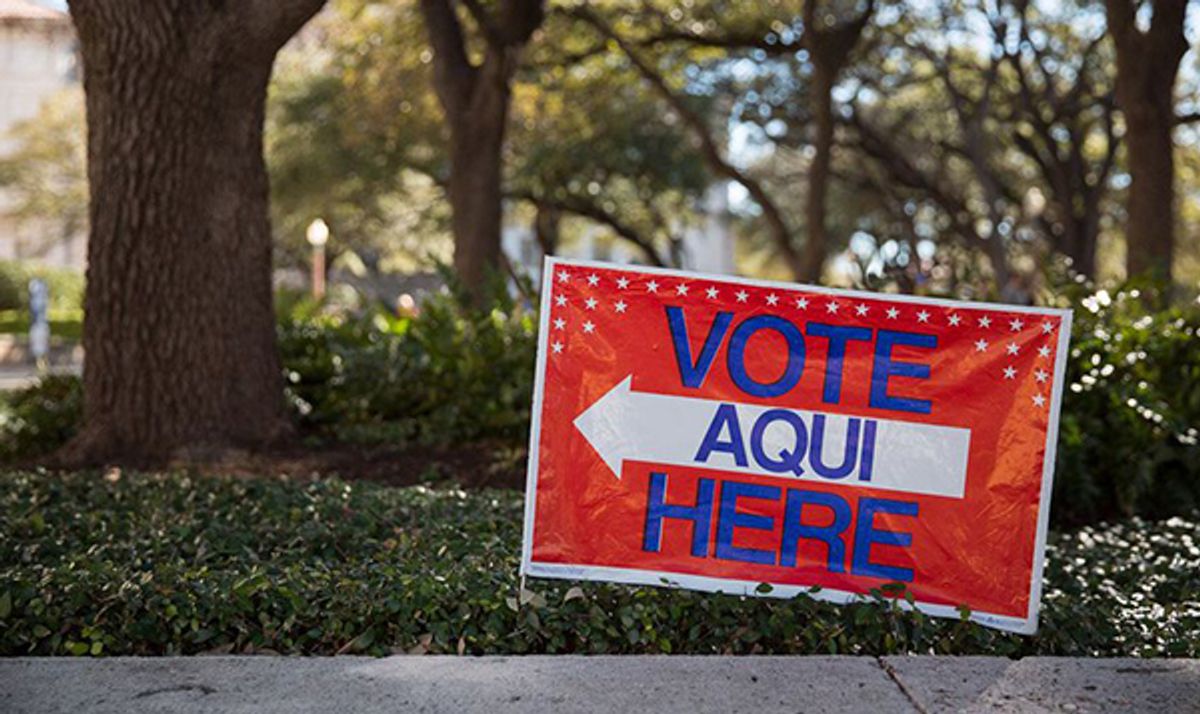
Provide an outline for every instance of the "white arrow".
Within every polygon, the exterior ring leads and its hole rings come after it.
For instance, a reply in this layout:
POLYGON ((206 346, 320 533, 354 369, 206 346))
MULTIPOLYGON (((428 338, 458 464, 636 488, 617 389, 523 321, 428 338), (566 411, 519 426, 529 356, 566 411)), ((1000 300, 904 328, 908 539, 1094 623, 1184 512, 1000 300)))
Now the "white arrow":
MULTIPOLYGON (((573 423, 616 477, 620 478, 625 460, 667 465, 705 468, 775 477, 793 481, 803 480, 961 498, 964 492, 970 437, 968 429, 876 418, 874 465, 867 481, 860 478, 861 457, 854 471, 840 480, 824 479, 812 466, 816 445, 811 442, 813 418, 822 413, 788 409, 808 426, 809 445, 801 462, 802 476, 770 471, 755 461, 751 447, 752 427, 761 415, 775 407, 750 404, 734 404, 747 458, 746 465, 738 465, 732 453, 717 451, 698 461, 700 447, 723 401, 633 391, 631 374, 582 412, 573 423)), ((820 449, 821 462, 832 467, 843 463, 850 419, 867 419, 825 412, 825 437, 820 449)), ((774 422, 763 431, 762 452, 773 460, 791 453, 796 447, 796 432, 786 423, 774 422)), ((721 440, 730 440, 729 429, 722 429, 721 440)))

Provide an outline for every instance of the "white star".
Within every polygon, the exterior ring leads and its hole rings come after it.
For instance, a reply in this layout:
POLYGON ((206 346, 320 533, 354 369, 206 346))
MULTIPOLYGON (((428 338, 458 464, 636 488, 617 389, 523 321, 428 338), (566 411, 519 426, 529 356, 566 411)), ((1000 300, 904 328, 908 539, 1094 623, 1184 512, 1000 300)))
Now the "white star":
POLYGON ((918 321, 923 323, 927 323, 929 318, 929 314, 926 310, 922 310, 917 313, 917 317, 918 321))
POLYGON ((948 322, 950 326, 958 326, 961 321, 961 317, 958 315, 953 313, 948 316, 948 322))
POLYGON ((569 279, 569 275, 565 270, 561 270, 558 274, 558 278, 559 282, 565 282, 569 279))
POLYGON ((558 306, 565 306, 567 303, 567 299, 564 295, 559 295, 555 297, 555 301, 558 306))
POLYGON ((1038 350, 1039 357, 1045 358, 1050 356, 1050 348, 1047 346, 1040 346, 1038 350))
POLYGON ((595 274, 591 274, 587 279, 588 284, 591 286, 596 286, 599 281, 599 277, 595 274))
POLYGON ((658 282, 652 280, 647 283, 647 290, 652 293, 656 293, 658 288, 658 282))
POLYGON ((685 284, 681 283, 676 288, 677 295, 683 296, 688 294, 689 287, 685 284))
POLYGON ((736 294, 737 302, 746 302, 748 298, 748 294, 743 290, 739 290, 736 294))
POLYGON ((772 293, 766 296, 766 300, 767 304, 773 306, 777 305, 779 299, 777 295, 772 293))
POLYGON ((1020 349, 1018 345, 1010 342, 1007 346, 1007 353, 1010 355, 1015 355, 1019 354, 1020 349))
POLYGON ((593 298, 588 298, 585 302, 586 309, 590 310, 594 310, 597 305, 597 300, 593 298))
POLYGON ((865 316, 869 311, 869 307, 865 304, 860 304, 856 306, 855 310, 858 316, 865 316))
POLYGON ((627 288, 629 283, 628 279, 624 277, 621 277, 616 280, 617 287, 623 290, 627 288))
POLYGON ((795 302, 797 309, 806 310, 808 306, 809 302, 807 298, 801 297, 796 300, 795 302))
POLYGON ((979 327, 984 328, 988 328, 991 323, 991 318, 987 316, 982 316, 978 321, 979 327))
POLYGON ((1042 322, 1042 329, 1045 334, 1048 334, 1052 332, 1054 328, 1054 324, 1049 321, 1042 322))
POLYGON ((988 345, 987 341, 983 339, 980 339, 975 342, 975 346, 978 352, 983 352, 987 349, 988 345))
POLYGON ((1035 377, 1036 381, 1041 382, 1046 382, 1049 376, 1049 374, 1043 370, 1039 369, 1035 371, 1035 377))
POLYGON ((551 346, 555 354, 561 353, 563 350, 563 345, 560 341, 555 341, 551 346))
POLYGON ((1017 371, 1016 369, 1010 366, 1006 366, 1004 369, 1004 378, 1010 380, 1015 378, 1017 371))
POLYGON ((894 307, 889 307, 886 312, 888 319, 896 319, 899 314, 899 310, 894 307))
POLYGON ((623 301, 620 300, 615 303, 614 307, 617 313, 625 313, 627 308, 627 304, 623 301))
POLYGON ((595 325, 590 321, 585 321, 582 326, 585 333, 591 333, 595 330, 595 325))
POLYGON ((554 323, 554 329, 559 330, 563 330, 566 324, 564 318, 557 318, 553 321, 554 323))
POLYGON ((1045 407, 1045 397, 1040 394, 1035 394, 1032 398, 1033 404, 1037 407, 1045 407))
POLYGON ((840 306, 837 302, 830 301, 826 306, 827 311, 832 314, 837 312, 840 306))
POLYGON ((1025 324, 1019 319, 1014 319, 1010 321, 1010 327, 1012 331, 1019 331, 1025 324))
POLYGON ((716 299, 718 295, 718 290, 714 287, 709 287, 706 291, 707 297, 710 299, 716 299))

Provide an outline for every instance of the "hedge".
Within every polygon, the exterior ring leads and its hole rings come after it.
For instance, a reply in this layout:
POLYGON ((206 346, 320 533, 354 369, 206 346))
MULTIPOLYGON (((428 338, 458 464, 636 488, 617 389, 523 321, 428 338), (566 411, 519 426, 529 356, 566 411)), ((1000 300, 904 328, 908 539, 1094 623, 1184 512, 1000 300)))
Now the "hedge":
POLYGON ((670 589, 536 580, 521 591, 517 577, 522 511, 520 494, 508 491, 474 492, 417 487, 402 489, 333 480, 300 483, 270 479, 229 479, 162 474, 0 472, 0 655, 40 654, 341 653, 818 653, 877 654, 906 652, 1070 655, 1199 656, 1200 646, 1200 524, 1179 517, 1153 524, 1139 520, 1051 536, 1041 630, 1034 638, 1004 634, 963 621, 936 620, 903 611, 882 593, 842 608, 804 597, 788 600, 712 595, 670 589))
MULTIPOLYGON (((286 383, 286 400, 307 444, 368 444, 393 448, 425 444, 444 446, 476 441, 519 451, 527 441, 535 343, 535 313, 501 290, 483 307, 473 307, 451 292, 431 297, 419 316, 399 317, 380 311, 354 315, 331 315, 299 307, 282 315, 279 332, 286 383)), ((1087 284, 1073 284, 1057 292, 1062 306, 1075 306, 1075 317, 1058 446, 1053 526, 1071 527, 1136 516, 1159 520, 1200 510, 1200 325, 1200 303, 1153 310, 1135 287, 1109 292, 1087 284)), ((0 395, 0 464, 28 464, 59 447, 78 428, 82 402, 77 378, 51 378, 7 399, 0 395)))
POLYGON ((46 282, 49 289, 50 306, 51 310, 79 312, 82 308, 85 274, 70 269, 39 266, 25 262, 10 260, 0 260, 0 311, 11 310, 28 311, 28 284, 30 279, 37 277, 46 282))

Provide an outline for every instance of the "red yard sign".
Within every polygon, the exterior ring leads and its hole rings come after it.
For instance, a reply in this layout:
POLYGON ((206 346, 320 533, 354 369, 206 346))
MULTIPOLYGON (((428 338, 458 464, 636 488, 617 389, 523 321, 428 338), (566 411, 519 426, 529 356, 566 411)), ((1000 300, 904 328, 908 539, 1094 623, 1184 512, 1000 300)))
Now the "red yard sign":
POLYGON ((1026 634, 1036 630, 1057 427, 1071 315, 1066 311, 854 292, 653 269, 549 259, 545 265, 528 477, 522 573, 532 576, 654 584, 745 594, 768 590, 771 596, 792 596, 819 587, 814 596, 843 603, 889 583, 902 582, 927 614, 956 617, 964 604, 977 622, 1026 634))

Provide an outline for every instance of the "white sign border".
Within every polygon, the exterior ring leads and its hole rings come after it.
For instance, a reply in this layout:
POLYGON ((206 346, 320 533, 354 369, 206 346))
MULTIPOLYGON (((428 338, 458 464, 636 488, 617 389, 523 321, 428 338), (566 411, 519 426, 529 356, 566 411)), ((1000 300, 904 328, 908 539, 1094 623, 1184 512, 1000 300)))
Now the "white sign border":
MULTIPOLYGON (((702 273, 649 266, 628 265, 545 256, 543 263, 542 286, 528 457, 520 576, 674 587, 746 596, 761 596, 790 599, 803 594, 817 599, 841 604, 866 601, 867 596, 846 591, 823 588, 813 593, 810 586, 772 585, 768 593, 759 593, 759 582, 616 567, 534 562, 532 558, 533 527, 535 516, 540 443, 551 291, 554 273, 559 266, 576 267, 711 280, 757 287, 868 299, 1051 316, 1060 318, 1050 409, 1050 420, 1047 428, 1028 612, 1024 619, 971 610, 970 620, 999 630, 1028 635, 1037 633, 1057 442, 1073 312, 1069 309, 1034 307, 861 291, 702 273)), ((913 605, 900 598, 896 603, 905 610, 914 607, 927 615, 957 619, 961 617, 958 607, 915 601, 913 605)))

